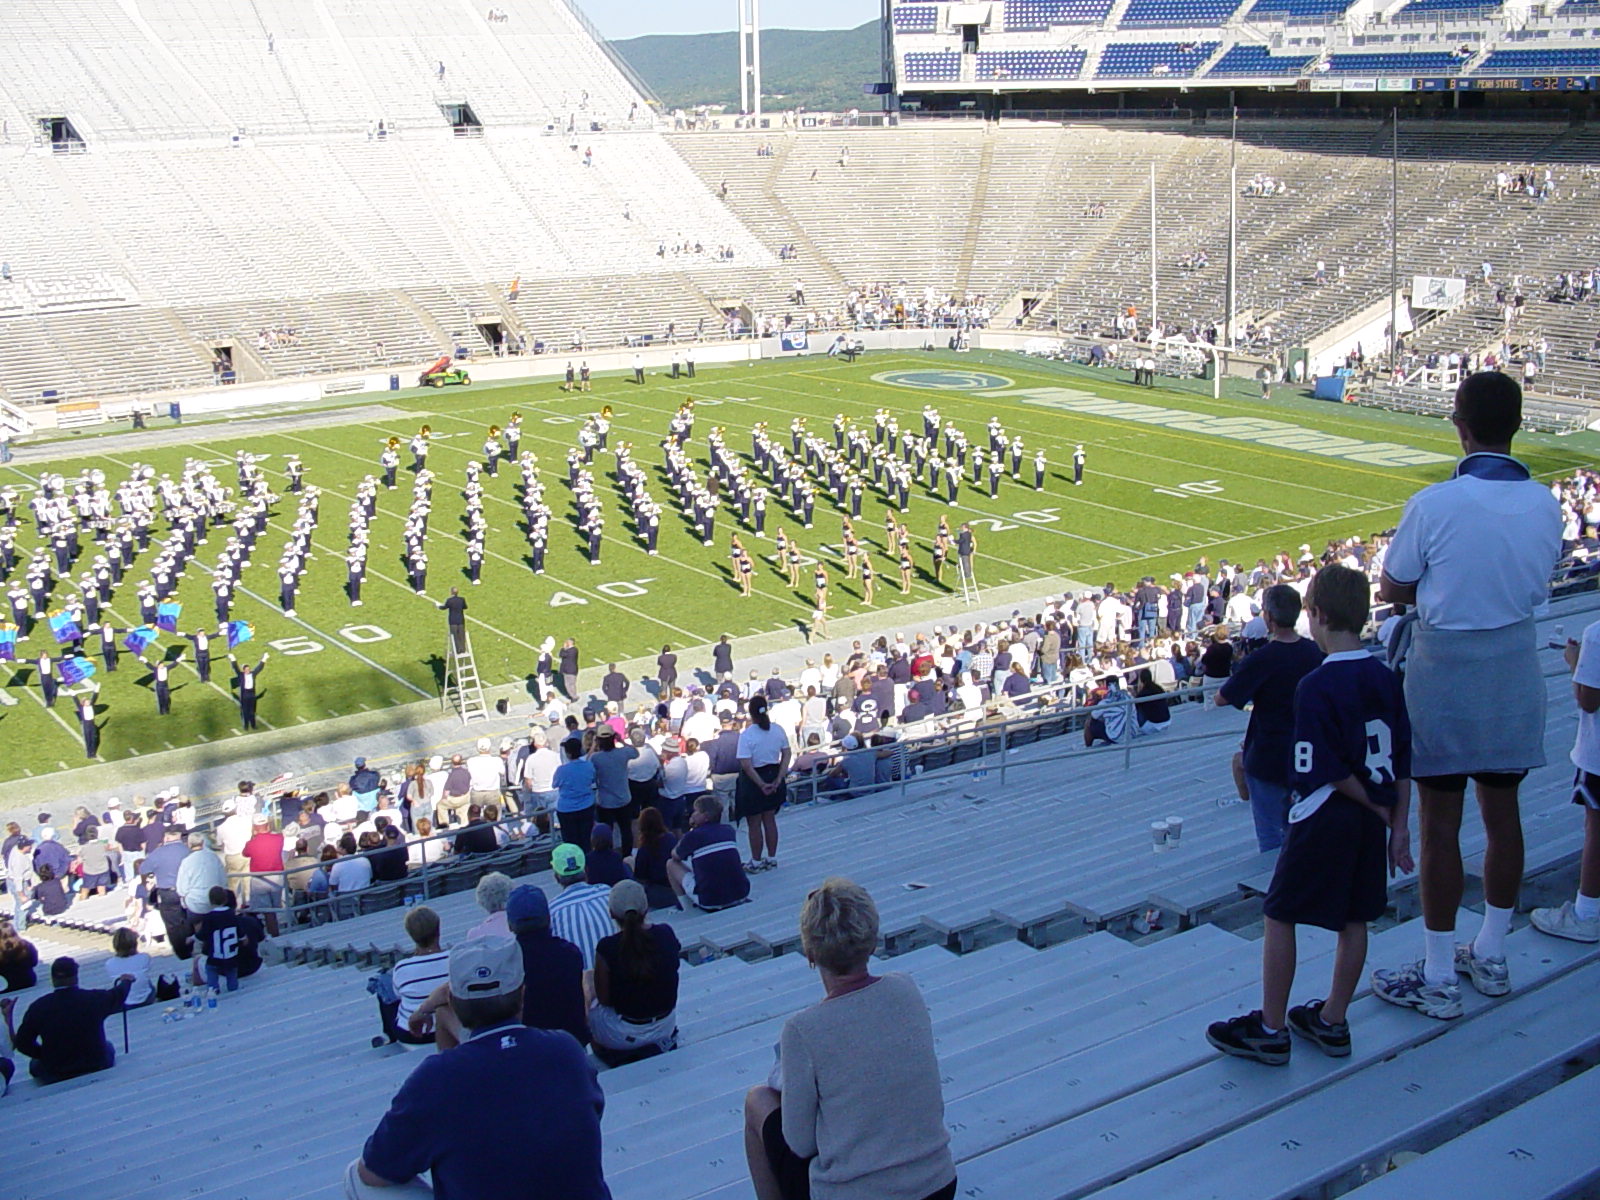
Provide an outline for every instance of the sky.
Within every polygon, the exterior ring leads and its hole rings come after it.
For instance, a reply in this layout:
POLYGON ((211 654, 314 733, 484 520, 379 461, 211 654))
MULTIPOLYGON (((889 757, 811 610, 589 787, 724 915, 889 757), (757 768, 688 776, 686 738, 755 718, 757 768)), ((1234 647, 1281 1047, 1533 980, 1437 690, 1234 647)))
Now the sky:
MULTIPOLYGON (((611 41, 648 34, 724 32, 733 30, 737 24, 738 0, 577 0, 578 5, 611 41)), ((760 19, 763 29, 789 28, 802 29, 850 29, 881 16, 881 0, 760 0, 760 19)))

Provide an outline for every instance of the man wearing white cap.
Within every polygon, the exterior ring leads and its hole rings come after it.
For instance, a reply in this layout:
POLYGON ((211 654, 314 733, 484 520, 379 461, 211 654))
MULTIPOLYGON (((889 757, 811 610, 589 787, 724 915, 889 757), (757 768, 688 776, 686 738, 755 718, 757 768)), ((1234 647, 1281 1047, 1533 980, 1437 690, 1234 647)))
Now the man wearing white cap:
POLYGON ((531 1028, 521 1023, 524 979, 521 950, 513 939, 489 938, 464 941, 449 952, 449 983, 422 1005, 434 1015, 442 1046, 460 1041, 450 1052, 428 1056, 413 1071, 344 1177, 346 1200, 386 1200, 411 1195, 482 1200, 493 1197, 560 1197, 564 1200, 611 1200, 603 1177, 600 1122, 605 1100, 592 1065, 570 1033, 531 1028), (485 1131, 481 1106, 461 1103, 468 1096, 493 1097, 496 1121, 519 1136, 496 1136, 485 1131), (416 1180, 424 1171, 431 1177, 431 1189, 416 1180), (537 1171, 530 1170, 530 1149, 536 1153, 537 1171))

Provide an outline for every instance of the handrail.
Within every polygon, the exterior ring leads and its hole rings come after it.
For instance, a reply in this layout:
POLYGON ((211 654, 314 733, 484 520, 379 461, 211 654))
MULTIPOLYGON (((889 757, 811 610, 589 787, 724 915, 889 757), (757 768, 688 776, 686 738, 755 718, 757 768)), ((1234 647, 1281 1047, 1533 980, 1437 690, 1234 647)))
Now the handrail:
MULTIPOLYGON (((977 770, 987 771, 992 758, 999 755, 1000 780, 1003 784, 1010 750, 1021 748, 1013 745, 1012 734, 1041 724, 1065 721, 1063 735, 1083 728, 1083 722, 1076 719, 1091 716, 1100 704, 1035 709, 1027 714, 995 724, 981 725, 982 717, 967 718, 973 710, 961 710, 961 720, 951 722, 953 727, 921 737, 899 740, 887 747, 865 747, 836 754, 828 766, 856 754, 890 758, 892 780, 845 789, 853 796, 899 787, 903 798, 911 783, 977 770), (971 757, 913 774, 914 756, 961 744, 968 735, 979 744, 979 752, 971 757)), ((1164 693, 1169 702, 1197 702, 1203 705, 1225 682, 1206 680, 1199 687, 1182 687, 1164 693)), ((1124 745, 1124 769, 1131 769, 1133 749, 1143 744, 1171 744, 1182 739, 1166 738, 1147 743, 1131 727, 1124 745)), ((1028 758, 1027 766, 1087 756, 1096 749, 1087 747, 1072 752, 1028 758)), ((818 785, 828 776, 820 773, 797 782, 791 774, 791 794, 798 784, 811 784, 810 800, 825 795, 818 785)), ((1127 710, 1127 720, 1136 722, 1139 699, 1127 693, 1115 705, 1127 710)), ((1238 734, 1236 729, 1191 736, 1201 739, 1238 734)), ((1023 745, 1032 745, 1038 738, 1030 737, 1023 745)), ((1146 669, 1142 665, 1122 671, 1146 669)))

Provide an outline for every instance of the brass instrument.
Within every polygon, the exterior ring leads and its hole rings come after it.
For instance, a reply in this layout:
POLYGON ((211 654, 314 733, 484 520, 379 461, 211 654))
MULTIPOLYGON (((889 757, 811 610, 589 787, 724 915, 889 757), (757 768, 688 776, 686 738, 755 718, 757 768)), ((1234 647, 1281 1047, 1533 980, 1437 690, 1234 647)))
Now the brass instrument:
POLYGON ((488 428, 487 434, 489 438, 497 438, 500 433, 500 427, 497 425, 491 424, 488 428))

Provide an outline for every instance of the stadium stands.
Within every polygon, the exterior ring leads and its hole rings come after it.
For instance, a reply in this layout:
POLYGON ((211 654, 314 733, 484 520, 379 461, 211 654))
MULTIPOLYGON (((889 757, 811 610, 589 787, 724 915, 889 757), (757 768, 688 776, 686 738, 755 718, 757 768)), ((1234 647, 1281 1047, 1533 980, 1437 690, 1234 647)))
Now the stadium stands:
POLYGON ((1076 79, 1081 72, 1086 56, 1086 50, 1009 50, 979 52, 976 68, 976 78, 980 80, 1003 78, 1053 80, 1076 79))
POLYGON ((1410 0, 1404 6, 1388 14, 1388 21, 1405 21, 1415 19, 1429 19, 1446 14, 1457 18, 1473 12, 1487 15, 1499 6, 1480 0, 1410 0))
POLYGON ((1148 26, 1196 27, 1220 24, 1226 21, 1239 7, 1239 0, 1131 0, 1118 23, 1123 27, 1148 26))
POLYGON ((909 4, 901 3, 893 9, 892 16, 894 27, 897 32, 931 32, 937 28, 938 6, 933 4, 909 4))
POLYGON ((1114 6, 1114 0, 1007 0, 1003 11, 1006 30, 1044 29, 1060 25, 1093 24, 1104 20, 1114 6))
POLYGON ((1356 52, 1331 54, 1327 61, 1329 73, 1339 74, 1364 74, 1387 73, 1410 76, 1425 74, 1455 74, 1461 70, 1461 59, 1448 52, 1429 51, 1412 53, 1372 53, 1356 52))
POLYGON ((1192 76, 1219 47, 1221 42, 1211 41, 1200 43, 1161 42, 1157 43, 1115 42, 1104 47, 1096 73, 1098 78, 1134 78, 1192 76))
POLYGON ((1502 48, 1492 51, 1476 69, 1475 74, 1500 72, 1519 73, 1535 73, 1549 71, 1600 71, 1600 49, 1588 48, 1545 50, 1502 48))
POLYGON ((1257 18, 1280 17, 1288 21, 1310 21, 1327 19, 1343 13, 1350 5, 1349 0, 1258 0, 1248 11, 1248 15, 1257 18))
POLYGON ((905 78, 909 82, 931 82, 954 81, 960 79, 961 56, 952 52, 925 52, 907 51, 904 57, 905 78))
POLYGON ((1237 44, 1231 47, 1206 72, 1206 77, 1233 76, 1292 76, 1301 74, 1315 59, 1305 56, 1296 57, 1273 55, 1267 46, 1237 44))

